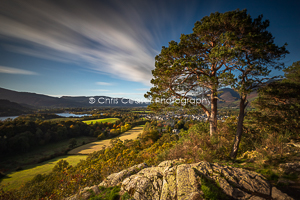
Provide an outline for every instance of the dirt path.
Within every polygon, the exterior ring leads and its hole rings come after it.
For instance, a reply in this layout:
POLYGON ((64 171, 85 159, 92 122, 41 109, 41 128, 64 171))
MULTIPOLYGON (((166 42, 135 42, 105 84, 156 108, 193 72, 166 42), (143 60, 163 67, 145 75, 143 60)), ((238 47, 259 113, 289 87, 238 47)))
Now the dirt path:
MULTIPOLYGON (((112 139, 105 139, 107 140, 103 140, 90 143, 79 147, 72 150, 67 153, 72 155, 77 154, 77 155, 79 154, 84 155, 92 153, 95 151, 97 151, 101 150, 105 145, 106 147, 110 145, 110 140, 112 139)), ((142 132, 143 128, 144 127, 134 127, 134 128, 128 131, 127 131, 119 136, 119 139, 123 141, 127 139, 129 140, 132 139, 136 139, 138 135, 142 132)))

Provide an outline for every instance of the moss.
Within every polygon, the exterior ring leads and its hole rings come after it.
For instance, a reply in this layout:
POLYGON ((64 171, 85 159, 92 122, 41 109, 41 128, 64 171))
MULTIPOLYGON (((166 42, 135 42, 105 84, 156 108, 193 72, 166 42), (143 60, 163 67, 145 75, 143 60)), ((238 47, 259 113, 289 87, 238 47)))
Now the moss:
POLYGON ((257 172, 262 174, 263 175, 269 180, 274 181, 278 181, 279 177, 279 175, 271 169, 269 168, 265 168, 267 169, 260 169, 256 170, 257 172))
POLYGON ((129 194, 126 192, 126 193, 122 195, 121 200, 127 200, 131 198, 129 194))
POLYGON ((297 180, 299 175, 296 173, 292 173, 290 174, 284 174, 282 177, 289 180, 297 180))
POLYGON ((90 189, 87 191, 91 194, 91 198, 92 197, 96 196, 95 192, 91 189, 90 189))
POLYGON ((100 188, 100 194, 96 196, 92 196, 94 197, 90 198, 90 200, 116 200, 120 198, 119 191, 120 193, 120 187, 107 187, 109 188, 101 187, 100 185, 99 190, 100 188))
POLYGON ((223 192, 218 183, 216 183, 211 180, 210 180, 203 176, 201 176, 201 191, 202 189, 204 199, 209 200, 215 200, 224 199, 228 199, 226 194, 223 192))

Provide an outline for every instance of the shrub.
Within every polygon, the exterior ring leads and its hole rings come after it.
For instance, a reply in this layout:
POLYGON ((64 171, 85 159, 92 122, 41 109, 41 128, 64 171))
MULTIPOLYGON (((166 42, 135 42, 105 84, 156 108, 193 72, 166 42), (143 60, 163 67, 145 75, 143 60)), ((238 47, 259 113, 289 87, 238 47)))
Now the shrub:
POLYGON ((115 200, 120 199, 120 194, 119 196, 120 188, 121 187, 111 187, 107 188, 103 187, 99 187, 100 191, 100 194, 94 197, 90 198, 90 200, 115 200))
POLYGON ((204 199, 207 200, 215 200, 224 199, 222 200, 228 199, 226 195, 218 185, 217 185, 212 181, 211 181, 203 176, 202 178, 201 176, 201 190, 203 193, 204 199))
POLYGON ((229 132, 225 124, 220 124, 218 132, 212 137, 210 137, 208 123, 201 122, 195 125, 186 132, 182 132, 180 141, 170 150, 167 156, 168 159, 177 159, 181 158, 185 159, 189 162, 198 162, 202 160, 211 162, 215 159, 227 159, 229 155, 232 142, 232 133, 229 132))

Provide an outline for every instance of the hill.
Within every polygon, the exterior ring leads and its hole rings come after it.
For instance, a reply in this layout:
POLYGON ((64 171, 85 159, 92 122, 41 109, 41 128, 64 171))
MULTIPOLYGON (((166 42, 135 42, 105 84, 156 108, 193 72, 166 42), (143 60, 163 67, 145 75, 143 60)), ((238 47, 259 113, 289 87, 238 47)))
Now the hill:
MULTIPOLYGON (((223 107, 235 107, 239 106, 239 100, 240 96, 237 92, 230 88, 224 88, 218 91, 220 92, 218 96, 219 99, 218 103, 218 107, 222 108, 223 107)), ((254 91, 248 95, 247 98, 250 102, 254 100, 258 95, 257 91, 254 91)))
POLYGON ((133 101, 135 100, 124 98, 115 98, 107 96, 98 96, 90 97, 82 96, 76 97, 66 96, 62 96, 61 99, 62 99, 74 102, 79 103, 83 106, 81 107, 92 107, 97 106, 95 107, 101 106, 120 107, 131 107, 146 106, 150 104, 146 103, 143 103, 133 101), (94 99, 95 101, 93 104, 90 100, 90 98, 94 99))
POLYGON ((82 105, 75 102, 67 100, 40 94, 25 92, 19 92, 6 89, 2 88, 0 88, 0 95, 2 99, 4 99, 20 104, 26 104, 33 107, 37 108, 48 107, 79 107, 82 105))
MULTIPOLYGON (((135 102, 134 100, 123 98, 114 98, 107 96, 96 96, 92 97, 82 96, 75 97, 71 96, 53 97, 45 95, 33 93, 25 92, 19 92, 6 89, 0 87, 0 94, 1 98, 21 105, 26 105, 26 107, 39 108, 50 108, 73 107, 137 107, 141 106, 144 107, 150 104, 149 103, 141 102, 135 102)), ((218 91, 220 92, 218 96, 219 100, 218 107, 234 107, 238 106, 239 100, 239 94, 231 88, 224 88, 218 91)), ((255 99, 258 95, 256 91, 255 91, 248 95, 248 100, 251 101, 255 99)), ((24 113, 23 111, 19 113, 24 113)))
POLYGON ((0 116, 10 116, 24 114, 31 113, 32 111, 32 109, 19 104, 14 102, 12 102, 8 100, 0 99, 0 116))
POLYGON ((137 103, 130 99, 114 98, 106 96, 102 96, 88 97, 84 96, 76 97, 64 96, 60 98, 56 97, 47 96, 47 95, 33 93, 25 92, 19 92, 2 88, 0 88, 0 95, 1 99, 9 100, 9 101, 23 105, 27 105, 36 108, 49 108, 72 107, 97 107, 101 106, 120 107, 129 107, 146 106, 149 104, 142 103, 144 104, 137 103), (91 105, 89 98, 94 98, 95 102, 91 105), (98 103, 98 98, 100 100, 98 103))

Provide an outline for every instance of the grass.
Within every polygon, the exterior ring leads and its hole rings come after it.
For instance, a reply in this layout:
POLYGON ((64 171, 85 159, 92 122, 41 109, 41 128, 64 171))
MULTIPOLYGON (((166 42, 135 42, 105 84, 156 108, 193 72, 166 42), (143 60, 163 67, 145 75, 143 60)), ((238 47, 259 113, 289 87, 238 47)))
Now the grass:
POLYGON ((99 119, 93 120, 88 120, 82 121, 87 124, 88 124, 100 122, 105 123, 105 122, 110 123, 114 123, 120 119, 118 118, 107 118, 103 119, 99 119))
POLYGON ((204 177, 205 176, 201 177, 201 189, 203 193, 204 197, 205 200, 212 200, 227 199, 226 195, 224 193, 221 188, 212 181, 207 179, 208 178, 204 177))
POLYGON ((15 189, 19 187, 24 183, 30 180, 35 176, 38 174, 49 173, 50 173, 52 169, 56 164, 59 160, 63 159, 67 161, 71 165, 76 165, 81 160, 85 160, 87 156, 85 155, 67 155, 59 157, 53 159, 39 164, 25 166, 23 170, 9 173, 2 179, 0 185, 5 184, 5 188, 8 189, 15 189))
POLYGON ((115 200, 119 199, 124 200, 130 199, 130 197, 127 192, 123 195, 121 197, 119 193, 120 191, 120 187, 116 186, 114 187, 106 187, 108 188, 103 187, 99 187, 100 192, 101 193, 95 196, 93 193, 92 196, 90 199, 91 200, 115 200))
MULTIPOLYGON (((52 155, 54 155, 62 152, 67 150, 69 148, 70 142, 70 138, 65 140, 54 143, 45 145, 37 148, 31 151, 14 156, 10 156, 5 158, 1 158, 0 165, 1 168, 8 169, 13 169, 17 167, 21 167, 25 165, 36 163, 41 161, 48 157, 48 158, 52 155)), ((89 137, 83 136, 81 137, 76 138, 78 146, 79 145, 81 145, 84 141, 84 143, 88 143, 96 140, 95 139, 94 137, 89 137)))
MULTIPOLYGON (((72 150, 67 153, 70 154, 89 154, 95 152, 93 151, 98 151, 105 147, 109 146, 110 144, 110 140, 112 139, 105 139, 107 140, 103 140, 90 143, 79 147, 72 150)), ((132 139, 136 139, 139 134, 143 131, 143 126, 138 126, 118 136, 120 140, 124 140, 128 139, 128 140, 132 139)))
POLYGON ((58 122, 65 121, 79 121, 85 118, 82 117, 82 118, 65 117, 61 117, 63 118, 56 118, 45 120, 46 121, 58 122))
POLYGON ((132 111, 130 112, 143 113, 150 113, 154 111, 132 111))

